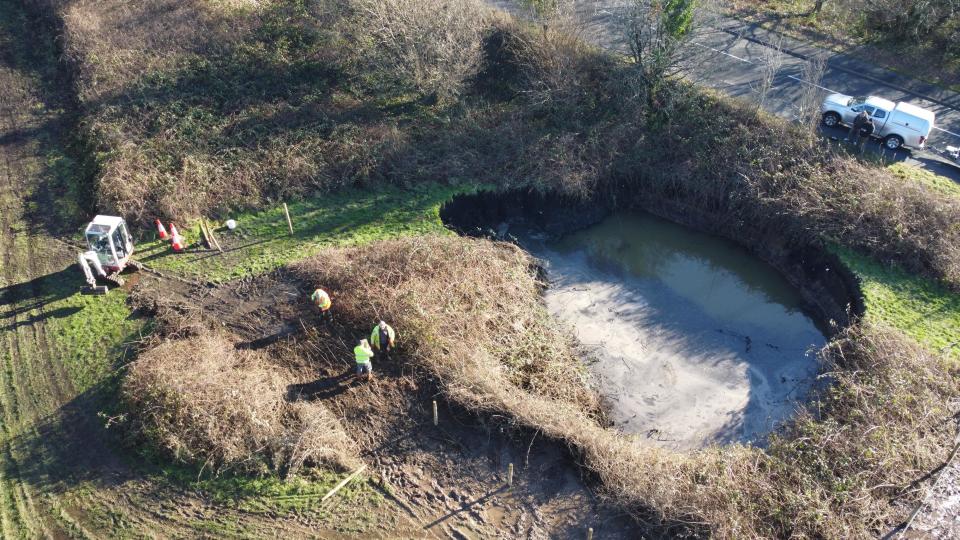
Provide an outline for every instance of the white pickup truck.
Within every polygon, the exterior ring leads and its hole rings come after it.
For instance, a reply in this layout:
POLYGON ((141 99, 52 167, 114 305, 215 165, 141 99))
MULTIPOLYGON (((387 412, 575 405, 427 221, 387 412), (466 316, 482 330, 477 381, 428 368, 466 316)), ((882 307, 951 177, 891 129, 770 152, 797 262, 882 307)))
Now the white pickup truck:
POLYGON ((866 110, 873 118, 875 127, 873 136, 882 139, 884 144, 888 149, 895 150, 905 145, 914 148, 923 148, 934 126, 935 116, 933 112, 904 102, 896 103, 876 96, 854 97, 841 94, 830 94, 824 101, 821 107, 823 123, 828 126, 835 126, 841 124, 851 125, 859 111, 866 110))

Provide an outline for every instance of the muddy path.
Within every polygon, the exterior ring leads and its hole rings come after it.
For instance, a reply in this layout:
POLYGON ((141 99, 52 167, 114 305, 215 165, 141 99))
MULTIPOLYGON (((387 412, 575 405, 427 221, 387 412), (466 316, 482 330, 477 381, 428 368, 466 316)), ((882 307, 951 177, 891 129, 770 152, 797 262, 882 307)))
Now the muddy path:
POLYGON ((20 30, 26 19, 16 5, 0 1, 0 158, 0 288, 0 355, 4 363, 0 371, 0 536, 7 538, 45 536, 62 530, 62 524, 56 522, 50 503, 27 478, 37 461, 46 460, 46 451, 27 442, 41 437, 40 423, 71 398, 73 390, 61 364, 57 362, 44 321, 48 315, 43 299, 49 295, 41 278, 62 266, 67 255, 37 227, 26 203, 38 190, 47 149, 39 136, 55 138, 60 128, 58 115, 50 112, 37 82, 22 65, 31 60, 22 46, 15 45, 21 36, 20 30))
POLYGON ((79 388, 68 368, 69 349, 58 338, 57 324, 67 323, 81 308, 62 305, 77 290, 71 250, 52 236, 60 211, 64 177, 57 163, 70 163, 66 148, 71 122, 62 88, 58 88, 52 42, 35 31, 43 26, 14 2, 0 1, 0 218, 0 446, 0 538, 97 537, 85 516, 111 508, 125 515, 124 519, 157 525, 147 508, 159 499, 145 500, 141 507, 129 502, 136 490, 114 489, 125 484, 130 476, 104 441, 102 424, 97 419, 96 389, 79 388), (109 487, 87 490, 80 496, 76 487, 90 483, 109 487))

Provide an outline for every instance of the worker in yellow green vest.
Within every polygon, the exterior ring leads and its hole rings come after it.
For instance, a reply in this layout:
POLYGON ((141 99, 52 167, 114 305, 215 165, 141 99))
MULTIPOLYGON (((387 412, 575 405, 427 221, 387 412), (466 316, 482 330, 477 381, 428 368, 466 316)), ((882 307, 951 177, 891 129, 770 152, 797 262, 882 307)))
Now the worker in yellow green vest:
POLYGON ((354 351, 356 362, 356 376, 367 375, 367 380, 372 379, 372 364, 371 360, 374 355, 374 353, 366 339, 362 339, 354 349, 354 351))
POLYGON ((383 353, 386 357, 394 346, 396 337, 394 329, 385 322, 381 320, 372 330, 370 337, 370 342, 374 350, 383 353))
POLYGON ((320 312, 320 318, 321 322, 325 320, 332 320, 332 315, 330 311, 332 304, 331 298, 328 293, 322 289, 318 288, 311 294, 310 299, 319 310, 320 312))

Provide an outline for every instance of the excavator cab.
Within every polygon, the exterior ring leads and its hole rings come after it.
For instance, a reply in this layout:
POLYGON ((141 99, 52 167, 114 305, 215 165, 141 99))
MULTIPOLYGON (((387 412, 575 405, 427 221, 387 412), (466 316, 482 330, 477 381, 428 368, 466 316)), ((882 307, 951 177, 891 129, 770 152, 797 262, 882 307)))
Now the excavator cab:
POLYGON ((108 273, 119 273, 125 268, 134 250, 134 245, 125 222, 122 217, 97 215, 84 231, 89 250, 95 253, 99 263, 108 273))
POLYGON ((123 278, 119 275, 129 264, 140 269, 136 262, 129 260, 135 248, 123 217, 97 215, 85 230, 85 237, 89 250, 78 255, 78 262, 88 285, 80 291, 84 294, 105 294, 109 288, 97 284, 97 277, 105 279, 117 285, 123 285, 123 278))

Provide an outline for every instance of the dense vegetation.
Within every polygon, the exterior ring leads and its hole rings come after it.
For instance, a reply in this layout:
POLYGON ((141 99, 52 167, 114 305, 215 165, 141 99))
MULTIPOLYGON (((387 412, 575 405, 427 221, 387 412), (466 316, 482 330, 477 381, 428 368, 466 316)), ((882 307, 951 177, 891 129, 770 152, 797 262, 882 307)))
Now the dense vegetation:
POLYGON ((190 217, 274 200, 317 195, 348 186, 374 191, 386 183, 406 187, 430 183, 533 187, 579 194, 668 199, 748 225, 753 229, 782 228, 785 234, 829 237, 955 285, 960 284, 960 231, 952 218, 959 213, 957 200, 821 149, 812 139, 752 110, 677 83, 649 85, 647 69, 638 71, 587 47, 558 23, 531 30, 465 2, 452 2, 443 15, 402 18, 404 3, 389 8, 342 0, 303 0, 291 3, 155 3, 147 31, 134 34, 121 32, 139 13, 108 2, 64 4, 68 50, 80 69, 80 94, 100 163, 98 191, 101 206, 143 221, 157 216, 190 217), (450 29, 451 35, 426 30, 429 24, 450 29), (413 47, 405 38, 428 35, 413 47))

